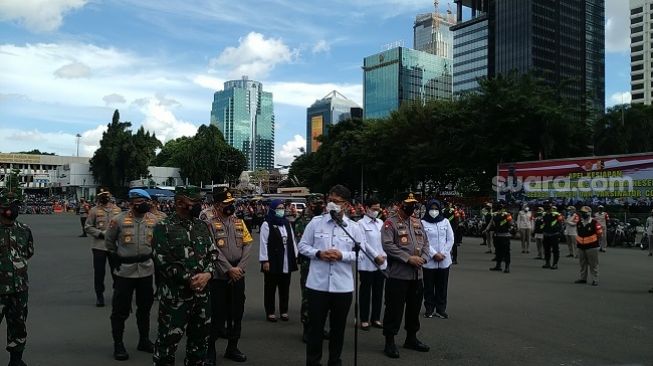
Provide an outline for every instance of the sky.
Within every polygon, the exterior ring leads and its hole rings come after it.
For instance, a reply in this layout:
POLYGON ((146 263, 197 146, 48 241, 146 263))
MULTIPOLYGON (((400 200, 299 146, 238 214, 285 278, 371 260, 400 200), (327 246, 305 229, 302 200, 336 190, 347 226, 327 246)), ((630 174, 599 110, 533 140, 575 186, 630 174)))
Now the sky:
MULTIPOLYGON (((381 51, 385 45, 399 41, 412 47, 412 26, 416 14, 433 11, 433 2, 429 0, 200 0, 0 0, 0 153, 37 149, 62 155, 76 155, 76 134, 80 134, 79 155, 91 157, 116 108, 120 110, 121 120, 132 122, 134 130, 141 126, 152 132, 163 142, 182 136, 193 135, 201 124, 209 124, 214 91, 221 90, 225 80, 238 79, 244 75, 262 82, 264 90, 273 92, 276 126, 275 156, 277 164, 288 165, 305 145, 306 107, 335 89, 362 106, 362 58, 381 51)), ((629 10, 626 0, 606 0, 606 102, 608 106, 630 101, 629 10)), ((447 1, 441 1, 441 8, 445 11, 447 1)))

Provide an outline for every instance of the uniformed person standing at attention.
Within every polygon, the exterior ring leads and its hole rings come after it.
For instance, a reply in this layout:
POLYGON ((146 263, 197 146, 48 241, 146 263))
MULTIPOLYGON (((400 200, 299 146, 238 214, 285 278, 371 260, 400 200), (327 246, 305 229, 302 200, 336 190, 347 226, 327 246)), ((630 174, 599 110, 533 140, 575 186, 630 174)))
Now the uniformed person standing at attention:
POLYGON ((79 202, 79 206, 78 213, 80 216, 80 221, 82 229, 82 234, 78 236, 81 237, 87 237, 87 235, 85 231, 85 225, 88 215, 89 211, 91 210, 91 206, 90 205, 84 198, 80 198, 79 202))
POLYGON ((105 305, 104 294, 105 288, 104 281, 106 269, 106 263, 109 262, 110 272, 113 278, 113 271, 114 263, 109 259, 105 241, 105 233, 112 218, 121 213, 121 209, 111 202, 111 195, 108 189, 104 188, 99 188, 97 192, 96 197, 98 204, 90 210, 85 226, 85 230, 92 238, 92 246, 94 273, 94 286, 96 294, 96 307, 102 307, 105 305))
POLYGON ((158 333, 153 359, 155 366, 169 366, 175 364, 175 354, 183 333, 187 333, 185 366, 202 366, 206 355, 211 319, 209 298, 207 285, 212 276, 218 253, 213 241, 208 225, 197 218, 201 211, 201 203, 200 188, 193 186, 180 186, 175 189, 175 213, 155 225, 153 237, 153 252, 156 270, 160 275, 158 333))
POLYGON ((560 255, 559 250, 560 237, 562 230, 562 226, 564 222, 564 217, 556 211, 555 207, 548 201, 544 203, 544 208, 545 212, 542 219, 543 229, 543 243, 545 258, 545 263, 541 268, 557 270, 558 268, 558 263, 560 255), (551 263, 551 255, 553 251, 553 263, 551 263))
POLYGON ((0 321, 6 318, 7 338, 7 350, 10 354, 9 366, 26 366, 22 359, 27 337, 26 324, 28 309, 28 287, 27 262, 32 256, 34 252, 32 232, 28 226, 16 221, 19 211, 19 196, 3 189, 0 193, 0 248, 3 248, 0 252, 0 321))
POLYGON ((403 348, 411 349, 421 352, 428 352, 430 348, 416 338, 417 333, 420 329, 419 314, 423 297, 423 275, 422 266, 431 258, 429 244, 420 220, 412 216, 419 203, 412 193, 403 196, 396 215, 386 220, 382 230, 383 249, 387 256, 388 263, 387 272, 389 276, 386 282, 385 291, 385 308, 383 328, 383 333, 386 338, 384 352, 389 358, 396 358, 400 357, 394 338, 399 332, 405 307, 405 327, 407 335, 403 348))
POLYGON ((219 337, 229 340, 225 352, 224 357, 237 362, 244 362, 248 359, 238 348, 238 342, 241 335, 242 321, 245 302, 245 272, 253 240, 242 219, 235 217, 235 200, 226 187, 216 187, 213 191, 213 207, 204 211, 200 217, 209 224, 214 240, 215 245, 219 252, 219 258, 214 269, 213 278, 210 282, 210 290, 212 313, 211 329, 205 366, 216 365, 216 354, 215 343, 219 337))
POLYGON ((500 202, 496 205, 499 211, 495 213, 487 229, 488 232, 493 231, 494 233, 494 240, 496 259, 496 265, 489 270, 494 271, 501 271, 502 269, 501 263, 505 261, 505 269, 503 269, 503 273, 510 273, 510 266, 511 260, 510 253, 511 235, 510 230, 513 219, 511 214, 506 211, 505 203, 500 202))
POLYGON ((116 266, 114 270, 115 278, 114 293, 112 301, 111 326, 114 345, 114 359, 119 360, 127 360, 129 356, 123 342, 125 320, 129 317, 134 291, 136 295, 136 317, 139 334, 138 351, 153 353, 153 345, 149 339, 150 323, 150 311, 154 300, 152 286, 154 270, 151 245, 154 227, 157 221, 155 215, 150 212, 150 195, 143 189, 131 189, 128 194, 130 202, 130 210, 122 213, 112 219, 106 232, 106 247, 113 257, 116 266))

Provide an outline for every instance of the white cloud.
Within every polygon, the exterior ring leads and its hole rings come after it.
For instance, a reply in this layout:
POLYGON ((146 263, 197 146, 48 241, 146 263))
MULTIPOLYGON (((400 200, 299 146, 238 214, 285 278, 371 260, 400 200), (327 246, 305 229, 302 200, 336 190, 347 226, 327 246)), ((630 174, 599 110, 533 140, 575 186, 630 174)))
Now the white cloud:
POLYGON ((107 106, 126 103, 126 99, 122 95, 114 93, 104 96, 102 99, 105 103, 107 106))
POLYGON ((223 72, 230 78, 239 78, 244 75, 246 75, 253 79, 265 78, 278 64, 289 63, 294 61, 299 55, 298 49, 291 49, 280 39, 268 38, 267 40, 262 34, 254 32, 250 32, 246 37, 240 38, 238 47, 227 47, 218 57, 211 60, 210 65, 216 68, 218 72, 223 72))
POLYGON ((608 102, 608 106, 611 106, 625 104, 630 104, 632 100, 631 93, 629 92, 618 92, 620 93, 615 93, 611 95, 608 102))
POLYGON ((630 16, 628 2, 623 0, 606 0, 606 6, 605 13, 606 17, 605 38, 605 42, 606 52, 627 52, 630 48, 630 16))
POLYGON ((301 154, 300 148, 306 149, 306 142, 305 138, 300 135, 294 135, 292 140, 290 140, 283 144, 281 148, 277 153, 276 164, 281 165, 290 165, 294 161, 295 157, 301 154))
POLYGON ((271 82, 269 83, 264 83, 264 89, 273 93, 274 102, 297 106, 307 107, 313 104, 317 100, 322 98, 333 90, 337 90, 348 98, 362 106, 363 92, 363 87, 359 84, 350 84, 318 83, 314 84, 299 82, 271 82))
POLYGON ((330 51, 330 44, 325 40, 320 40, 313 46, 312 51, 312 53, 315 54, 326 52, 325 53, 330 51))
POLYGON ((91 76, 91 69, 86 65, 80 62, 73 62, 60 67, 53 73, 56 77, 68 79, 83 78, 87 78, 91 76))
POLYGON ((17 21, 22 24, 31 31, 40 32, 47 32, 56 30, 62 25, 64 14, 70 11, 78 9, 84 6, 88 0, 4 0, 0 2, 0 21, 17 21))
MULTIPOLYGON (((37 129, 29 130, 8 129, 0 128, 0 138, 3 152, 18 151, 24 151, 36 149, 61 155, 71 156, 76 154, 76 138, 75 134, 60 131, 56 132, 44 132, 37 129)), ((91 157, 98 147, 104 131, 106 131, 106 125, 99 125, 94 128, 81 133, 80 144, 80 156, 84 156, 91 157)))
POLYGON ((142 124, 145 129, 155 133, 158 139, 163 142, 183 136, 193 136, 197 131, 197 126, 187 121, 179 120, 162 100, 158 98, 149 98, 146 103, 142 106, 141 111, 145 117, 142 124))

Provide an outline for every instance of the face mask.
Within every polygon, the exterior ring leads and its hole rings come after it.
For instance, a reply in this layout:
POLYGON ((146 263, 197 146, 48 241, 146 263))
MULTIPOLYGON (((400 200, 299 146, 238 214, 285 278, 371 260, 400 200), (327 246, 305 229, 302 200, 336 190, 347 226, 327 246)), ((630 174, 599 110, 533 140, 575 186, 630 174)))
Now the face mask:
POLYGON ((312 212, 314 216, 318 216, 323 214, 324 208, 325 207, 321 204, 319 205, 315 205, 315 208, 313 208, 312 212))
POLYGON ((433 218, 434 218, 438 217, 440 213, 439 210, 429 210, 429 215, 433 218))
POLYGON ((404 205, 403 204, 402 209, 406 215, 410 216, 414 213, 415 209, 415 206, 411 205, 404 205))
POLYGON ((281 218, 283 218, 285 214, 285 210, 283 209, 276 209, 275 212, 276 217, 281 218))
POLYGON ((234 214, 235 210, 235 206, 233 205, 228 205, 223 208, 222 211, 225 216, 229 216, 233 214, 234 214))
POLYGON ((375 219, 378 218, 379 214, 379 212, 374 210, 368 210, 367 215, 371 218, 375 219))
POLYGON ((591 215, 589 214, 591 213, 583 212, 582 211, 581 216, 584 219, 589 219, 591 215))
POLYGON ((136 212, 142 214, 146 213, 150 211, 150 206, 146 201, 135 206, 134 208, 136 212))
POLYGON ((523 211, 528 212, 529 210, 529 208, 527 207, 523 209, 525 210, 523 211))
POLYGON ((105 204, 109 203, 109 197, 107 196, 101 196, 99 199, 99 203, 101 204, 105 204))
POLYGON ((191 217, 198 218, 200 215, 202 211, 202 207, 201 203, 194 203, 196 204, 192 204, 189 208, 189 213, 191 217))
POLYGON ((333 202, 329 202, 327 205, 326 210, 328 212, 335 211, 336 213, 340 213, 341 209, 339 205, 338 205, 333 202))

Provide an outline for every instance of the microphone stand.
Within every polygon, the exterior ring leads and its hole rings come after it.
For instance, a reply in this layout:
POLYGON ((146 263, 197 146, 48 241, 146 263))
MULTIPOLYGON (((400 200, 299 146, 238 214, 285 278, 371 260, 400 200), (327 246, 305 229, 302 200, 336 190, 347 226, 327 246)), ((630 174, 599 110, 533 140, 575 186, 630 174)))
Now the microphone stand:
POLYGON ((370 255, 350 233, 345 227, 342 219, 338 217, 334 210, 330 212, 331 217, 338 227, 340 227, 345 234, 354 242, 354 250, 356 258, 355 263, 355 296, 354 313, 356 321, 354 340, 354 366, 358 366, 358 348, 359 316, 359 275, 358 271, 359 261, 359 252, 363 252, 368 259, 373 263, 386 279, 390 276, 381 269, 380 265, 376 263, 375 259, 370 255))

